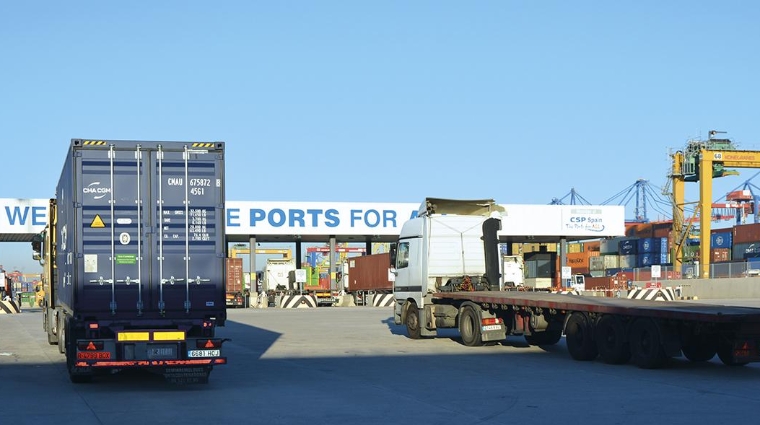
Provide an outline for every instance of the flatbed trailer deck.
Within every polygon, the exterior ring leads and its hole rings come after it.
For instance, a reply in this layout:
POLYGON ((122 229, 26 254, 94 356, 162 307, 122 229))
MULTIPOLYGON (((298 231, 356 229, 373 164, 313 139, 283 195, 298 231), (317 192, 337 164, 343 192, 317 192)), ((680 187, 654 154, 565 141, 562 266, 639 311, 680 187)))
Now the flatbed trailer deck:
POLYGON ((440 292, 432 295, 433 300, 466 300, 479 303, 572 311, 582 311, 599 314, 620 314, 624 315, 667 319, 705 321, 728 323, 739 321, 743 323, 754 323, 760 326, 760 308, 720 305, 690 303, 686 301, 654 301, 604 297, 587 297, 575 295, 543 292, 495 291, 483 291, 479 292, 440 292))
POLYGON ((654 301, 572 295, 555 293, 510 291, 454 291, 429 293, 421 307, 411 300, 397 304, 395 312, 397 322, 406 324, 408 335, 412 338, 436 335, 439 328, 458 328, 464 344, 470 346, 490 344, 503 340, 509 335, 521 335, 532 345, 554 345, 564 337, 569 353, 575 360, 590 361, 600 357, 605 363, 620 364, 631 361, 640 367, 649 369, 663 367, 671 357, 683 356, 694 362, 708 361, 717 354, 723 363, 730 366, 738 366, 760 361, 760 308, 692 303, 685 301, 654 301))

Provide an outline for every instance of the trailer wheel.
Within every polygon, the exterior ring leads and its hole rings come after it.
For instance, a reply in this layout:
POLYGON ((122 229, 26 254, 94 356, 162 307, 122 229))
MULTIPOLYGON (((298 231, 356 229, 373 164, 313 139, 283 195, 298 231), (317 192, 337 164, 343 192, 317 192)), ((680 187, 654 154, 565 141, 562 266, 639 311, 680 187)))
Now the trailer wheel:
POLYGON ((648 318, 639 318, 633 322, 630 331, 629 339, 633 362, 639 367, 645 369, 653 369, 660 368, 665 365, 667 358, 663 347, 660 341, 660 332, 655 322, 648 318))
POLYGON ((524 335, 526 342, 531 345, 540 346, 544 346, 555 345, 561 339, 562 333, 553 331, 545 331, 541 332, 537 332, 531 335, 524 335))
POLYGON ((598 354, 597 348, 592 337, 593 331, 592 327, 586 315, 576 312, 569 317, 565 328, 566 340, 567 347, 570 354, 573 359, 581 361, 587 361, 594 360, 598 354))
POLYGON ((727 366, 743 366, 749 363, 736 361, 733 355, 733 344, 730 342, 722 342, 718 344, 717 351, 718 356, 722 363, 727 366))
POLYGON ((716 355, 717 349, 717 335, 701 334, 694 336, 690 336, 687 340, 682 343, 682 353, 690 362, 705 362, 711 360, 716 355))
POLYGON ((410 339, 421 339, 421 331, 419 317, 419 312, 418 308, 414 302, 409 302, 409 307, 407 308, 405 324, 406 324, 407 334, 410 339))
POLYGON ((92 382, 93 374, 84 374, 76 372, 75 365, 75 359, 77 335, 74 335, 74 330, 69 325, 68 320, 63 320, 66 322, 63 328, 62 336, 65 349, 66 363, 70 381, 76 384, 92 382))
POLYGON ((469 346, 479 346, 483 345, 481 330, 481 322, 478 314, 471 306, 465 306, 460 314, 459 323, 459 330, 464 345, 469 346))
POLYGON ((623 364, 629 361, 631 357, 631 352, 624 325, 618 317, 613 315, 603 315, 596 325, 595 332, 595 339, 600 358, 606 363, 611 364, 623 364))

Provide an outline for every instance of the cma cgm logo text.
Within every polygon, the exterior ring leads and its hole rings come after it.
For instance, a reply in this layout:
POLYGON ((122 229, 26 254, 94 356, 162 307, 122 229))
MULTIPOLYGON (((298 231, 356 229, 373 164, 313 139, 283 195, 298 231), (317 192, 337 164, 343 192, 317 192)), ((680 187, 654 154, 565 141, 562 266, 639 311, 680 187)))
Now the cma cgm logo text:
POLYGON ((83 194, 94 194, 94 199, 100 199, 106 196, 110 192, 110 188, 102 187, 100 186, 101 182, 94 182, 83 188, 83 194))

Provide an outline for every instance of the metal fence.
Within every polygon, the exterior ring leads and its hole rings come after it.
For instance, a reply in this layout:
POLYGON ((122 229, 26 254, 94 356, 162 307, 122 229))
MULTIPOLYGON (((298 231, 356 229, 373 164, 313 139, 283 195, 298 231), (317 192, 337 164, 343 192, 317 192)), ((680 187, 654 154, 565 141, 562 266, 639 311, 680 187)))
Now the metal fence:
MULTIPOLYGON (((733 262, 715 263, 709 265, 709 278, 739 278, 751 276, 760 276, 760 263, 743 261, 739 262, 733 262)), ((682 269, 680 273, 675 272, 672 266, 660 266, 661 272, 658 281, 689 279, 695 279, 701 277, 699 264, 683 264, 682 269)), ((651 276, 651 267, 633 268, 633 281, 649 281, 653 280, 651 276)))

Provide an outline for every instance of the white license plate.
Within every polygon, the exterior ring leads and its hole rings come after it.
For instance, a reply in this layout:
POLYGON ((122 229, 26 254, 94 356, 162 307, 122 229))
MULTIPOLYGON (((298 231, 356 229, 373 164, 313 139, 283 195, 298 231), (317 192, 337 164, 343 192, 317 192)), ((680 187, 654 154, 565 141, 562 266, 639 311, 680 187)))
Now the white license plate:
POLYGON ((192 358, 211 357, 219 357, 220 355, 220 350, 216 349, 214 350, 189 350, 188 353, 188 357, 192 358))
POLYGON ((501 329, 501 325, 485 325, 481 327, 483 331, 499 330, 501 329))

